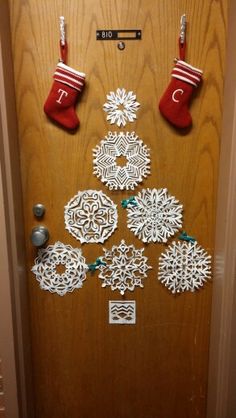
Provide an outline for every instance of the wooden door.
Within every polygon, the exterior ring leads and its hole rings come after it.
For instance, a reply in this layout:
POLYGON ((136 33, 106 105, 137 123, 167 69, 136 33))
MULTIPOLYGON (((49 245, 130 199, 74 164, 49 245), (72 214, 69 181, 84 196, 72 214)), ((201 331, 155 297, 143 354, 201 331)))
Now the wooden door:
POLYGON ((119 203, 122 199, 144 188, 165 187, 184 205, 184 227, 209 253, 213 252, 215 212, 221 117, 228 1, 158 0, 63 0, 10 0, 12 38, 18 119, 27 251, 29 275, 28 284, 31 312, 31 329, 35 410, 36 418, 198 418, 205 418, 206 411, 209 335, 212 283, 207 283, 201 291, 173 296, 157 279, 158 257, 166 247, 162 244, 144 245, 126 226, 126 213, 119 203), (29 239, 32 228, 40 223, 33 217, 32 206, 39 201, 46 206, 46 214, 42 222, 50 231, 49 245, 59 240, 76 248, 81 246, 64 228, 64 206, 78 191, 87 189, 103 190, 118 206, 119 221, 117 231, 103 244, 82 244, 82 252, 90 264, 102 253, 102 249, 119 243, 122 238, 140 248, 145 247, 145 253, 153 269, 149 271, 144 287, 125 294, 124 300, 135 299, 137 306, 137 325, 108 325, 108 300, 122 299, 118 292, 102 286, 97 274, 88 274, 83 288, 63 297, 41 290, 34 276, 30 271, 37 253, 29 239), (136 93, 140 106, 137 121, 128 124, 123 130, 135 131, 151 150, 151 175, 132 192, 110 191, 93 174, 93 161, 92 150, 109 131, 121 131, 107 122, 103 107, 108 92, 115 91, 119 86, 136 93), (43 105, 48 94, 58 57, 58 21, 60 14, 66 17, 70 66, 87 74, 87 84, 76 111, 81 121, 80 129, 73 135, 51 123, 43 113, 43 105), (183 134, 172 128, 159 113, 158 102, 169 82, 174 57, 178 55, 177 44, 180 15, 187 13, 188 37, 187 62, 204 70, 204 82, 197 92, 191 105, 193 128, 183 134), (96 29, 142 29, 142 41, 127 41, 125 49, 120 52, 115 41, 96 41, 96 29))

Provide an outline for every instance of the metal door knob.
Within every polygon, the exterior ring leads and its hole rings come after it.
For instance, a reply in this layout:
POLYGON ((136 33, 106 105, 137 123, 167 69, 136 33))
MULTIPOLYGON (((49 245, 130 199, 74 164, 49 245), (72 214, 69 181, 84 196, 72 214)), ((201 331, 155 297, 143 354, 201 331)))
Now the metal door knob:
POLYGON ((31 234, 31 241, 34 246, 39 247, 40 247, 46 243, 49 238, 49 232, 47 228, 43 226, 37 226, 33 228, 31 234))

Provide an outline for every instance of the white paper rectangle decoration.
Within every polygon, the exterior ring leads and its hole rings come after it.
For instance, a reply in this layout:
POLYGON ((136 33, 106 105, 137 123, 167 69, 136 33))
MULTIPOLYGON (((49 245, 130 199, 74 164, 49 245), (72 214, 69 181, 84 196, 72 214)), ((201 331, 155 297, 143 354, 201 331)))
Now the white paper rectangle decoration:
POLYGON ((136 322, 136 302, 135 300, 123 301, 124 300, 120 301, 115 300, 117 301, 109 301, 109 324, 135 324, 136 322))

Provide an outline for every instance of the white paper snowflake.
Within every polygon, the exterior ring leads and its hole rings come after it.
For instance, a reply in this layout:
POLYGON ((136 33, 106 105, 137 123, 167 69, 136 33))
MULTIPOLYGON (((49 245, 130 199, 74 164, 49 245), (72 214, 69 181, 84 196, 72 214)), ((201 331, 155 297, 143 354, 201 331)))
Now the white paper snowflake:
POLYGON ((107 112, 107 120, 112 124, 116 123, 118 127, 125 126, 127 122, 133 122, 137 118, 136 113, 137 110, 140 105, 136 100, 136 95, 132 91, 126 92, 125 88, 118 88, 115 92, 111 92, 107 96, 107 102, 103 106, 104 111, 107 112))
POLYGON ((186 291, 190 291, 193 292, 203 286, 207 279, 211 278, 211 256, 196 242, 174 241, 161 255, 159 259, 159 270, 158 279, 173 293, 178 293, 186 291))
POLYGON ((57 242, 53 245, 49 245, 47 248, 38 250, 38 255, 32 268, 32 272, 35 274, 36 278, 39 282, 41 289, 47 290, 52 293, 56 293, 61 296, 64 296, 67 292, 71 292, 76 289, 81 288, 86 277, 86 273, 88 269, 87 265, 80 249, 71 247, 70 245, 65 245, 61 242, 57 242))
POLYGON ((73 197, 65 207, 65 213, 64 211, 66 229, 77 239, 82 243, 96 243, 100 242, 102 243, 113 233, 117 226, 118 217, 117 212, 117 207, 112 200, 101 191, 91 190, 86 190, 84 191, 79 191, 78 194, 73 197))
POLYGON ((134 245, 127 246, 124 240, 122 240, 119 246, 113 246, 111 250, 102 249, 105 253, 105 255, 99 258, 107 265, 101 265, 97 268, 100 270, 99 277, 103 282, 101 287, 111 286, 111 290, 119 290, 122 295, 124 294, 126 290, 133 291, 137 287, 143 287, 142 280, 147 277, 147 271, 152 268, 147 265, 147 257, 143 256, 144 249, 135 249, 134 245))
POLYGON ((179 201, 169 194, 166 188, 157 189, 144 189, 135 196, 136 206, 128 205, 127 222, 128 228, 140 239, 145 243, 154 242, 165 242, 179 230, 182 226, 182 212, 183 208, 179 201))
POLYGON ((150 158, 149 150, 143 142, 134 132, 130 133, 128 132, 124 133, 110 132, 108 134, 93 151, 94 159, 94 174, 104 183, 108 186, 110 190, 117 189, 133 190, 135 186, 143 180, 150 172, 150 158), (117 160, 120 157, 126 157, 126 163, 124 166, 120 166, 117 160))

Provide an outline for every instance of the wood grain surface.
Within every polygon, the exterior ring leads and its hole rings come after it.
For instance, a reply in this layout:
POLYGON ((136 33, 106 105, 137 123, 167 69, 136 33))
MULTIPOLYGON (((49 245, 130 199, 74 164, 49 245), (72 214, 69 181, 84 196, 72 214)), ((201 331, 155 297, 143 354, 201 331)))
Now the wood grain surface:
MULTIPOLYGON (((89 275, 82 289, 62 297, 41 290, 34 277, 30 272, 36 253, 29 240, 31 228, 39 223, 32 215, 32 206, 39 201, 47 207, 43 222, 50 230, 50 243, 60 240, 77 248, 80 244, 64 229, 64 206, 79 190, 90 189, 103 190, 119 207, 119 220, 118 229, 103 246, 109 248, 123 239, 139 248, 144 246, 126 227, 126 214, 120 203, 121 199, 134 193, 108 190, 92 173, 92 151, 109 130, 116 131, 115 127, 108 124, 102 107, 109 92, 121 87, 134 91, 140 104, 137 122, 127 124, 126 131, 135 131, 151 150, 151 174, 134 192, 149 187, 166 187, 184 206, 184 229, 197 238, 199 243, 211 253, 214 243, 215 208, 220 138, 228 0, 168 0, 69 0, 10 0, 12 37, 21 159, 26 241, 28 256, 29 279, 28 284, 31 309, 31 324, 36 418, 204 418, 206 414, 206 401, 211 295, 211 282, 197 293, 173 296, 157 280, 158 257, 166 246, 158 244, 146 244, 145 252, 153 269, 149 272, 144 288, 125 295, 124 299, 135 299, 137 304, 137 324, 132 326, 114 326, 108 324, 108 300, 121 298, 119 293, 102 288, 97 275, 89 275), (187 13, 188 37, 187 62, 204 70, 204 82, 197 92, 191 105, 193 128, 183 135, 174 129, 163 119, 158 110, 158 102, 169 82, 174 57, 178 55, 177 44, 180 15, 187 13), (69 66, 87 73, 87 83, 77 109, 81 124, 76 134, 70 134, 51 123, 43 112, 43 106, 51 86, 53 73, 58 60, 58 21, 60 14, 66 17, 69 48, 69 66), (116 41, 96 42, 96 29, 143 29, 143 41, 127 41, 125 50, 119 52, 116 41)), ((103 245, 85 244, 81 248, 89 264, 102 253, 103 245)))

